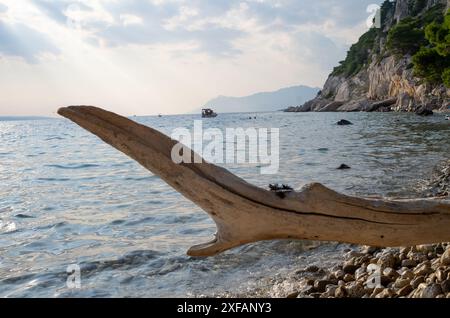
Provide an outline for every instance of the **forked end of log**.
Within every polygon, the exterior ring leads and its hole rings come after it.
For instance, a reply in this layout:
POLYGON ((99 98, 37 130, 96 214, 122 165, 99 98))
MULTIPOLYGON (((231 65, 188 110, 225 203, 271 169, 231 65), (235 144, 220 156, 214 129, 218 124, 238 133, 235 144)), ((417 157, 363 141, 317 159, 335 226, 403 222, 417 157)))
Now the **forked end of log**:
POLYGON ((426 199, 396 200, 353 197, 338 193, 320 184, 312 184, 297 192, 290 192, 283 199, 270 191, 253 186, 225 169, 206 162, 187 164, 175 164, 171 158, 171 149, 178 143, 160 132, 108 111, 92 106, 75 106, 58 109, 58 113, 76 123, 127 155, 158 176, 183 195, 203 209, 215 221, 218 230, 214 241, 194 246, 187 253, 192 256, 211 256, 241 245, 264 240, 283 239, 299 239, 325 241, 335 241, 376 246, 405 246, 450 241, 450 203, 439 199, 426 199))

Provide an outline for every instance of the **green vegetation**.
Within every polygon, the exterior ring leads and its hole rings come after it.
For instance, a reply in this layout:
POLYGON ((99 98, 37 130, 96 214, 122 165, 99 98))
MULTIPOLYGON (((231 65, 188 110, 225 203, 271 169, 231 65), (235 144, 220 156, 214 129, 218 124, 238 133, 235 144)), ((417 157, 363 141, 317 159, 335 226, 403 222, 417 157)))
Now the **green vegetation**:
POLYGON ((387 49, 394 53, 402 55, 407 54, 412 54, 418 51, 422 46, 426 44, 424 32, 419 23, 418 19, 409 17, 402 20, 389 31, 387 39, 387 49))
POLYGON ((363 67, 365 65, 369 63, 370 53, 374 46, 375 40, 377 39, 378 31, 375 29, 370 29, 369 31, 362 35, 356 44, 352 45, 349 51, 345 60, 340 62, 340 65, 334 68, 332 75, 343 75, 347 77, 355 74, 359 72, 363 67))
POLYGON ((411 1, 409 5, 410 6, 410 10, 412 15, 416 15, 423 11, 425 8, 427 4, 427 0, 413 0, 415 1, 411 1))
POLYGON ((332 75, 349 77, 356 74, 369 64, 373 56, 380 61, 386 53, 402 56, 409 54, 413 56, 412 66, 416 76, 421 77, 424 81, 435 84, 443 82, 446 86, 450 88, 450 10, 443 16, 444 5, 440 4, 436 5, 424 12, 427 5, 427 0, 410 0, 411 16, 402 20, 390 29, 387 33, 383 32, 392 20, 394 7, 393 2, 385 1, 380 9, 383 23, 381 30, 373 28, 361 36, 357 43, 351 46, 346 58, 333 70, 332 75), (386 38, 386 50, 379 51, 378 44, 381 38, 386 38))
POLYGON ((450 87, 450 68, 448 68, 443 72, 442 77, 443 81, 446 87, 450 87))
POLYGON ((438 84, 442 82, 448 87, 450 87, 450 10, 446 13, 445 18, 437 19, 429 24, 425 27, 424 36, 427 41, 426 46, 421 47, 419 51, 413 56, 414 74, 419 77, 423 78, 427 83, 438 84))
POLYGON ((414 54, 419 51, 422 47, 427 46, 428 42, 424 31, 425 27, 431 23, 439 24, 443 22, 443 14, 444 6, 440 4, 434 6, 425 12, 421 13, 426 6, 426 1, 415 0, 410 3, 412 12, 412 16, 409 17, 402 20, 396 25, 390 29, 387 38, 387 46, 388 50, 397 55, 414 54))
MULTIPOLYGON (((340 62, 340 65, 334 68, 332 75, 341 75, 347 77, 349 77, 357 73, 372 61, 370 61, 371 56, 376 50, 377 46, 375 45, 382 34, 383 31, 373 28, 361 36, 357 43, 352 46, 349 51, 345 60, 340 62)), ((381 15, 382 29, 384 29, 388 20, 394 15, 395 3, 387 0, 381 5, 381 15)))

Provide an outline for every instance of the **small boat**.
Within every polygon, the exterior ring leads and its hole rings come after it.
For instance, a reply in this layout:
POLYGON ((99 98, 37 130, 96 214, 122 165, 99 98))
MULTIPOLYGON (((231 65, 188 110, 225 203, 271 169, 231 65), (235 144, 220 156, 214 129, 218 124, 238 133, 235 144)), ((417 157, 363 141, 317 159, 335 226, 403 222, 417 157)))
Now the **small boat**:
POLYGON ((202 118, 213 118, 218 116, 218 114, 213 111, 214 110, 208 108, 206 109, 202 109, 202 118))
POLYGON ((445 118, 446 120, 450 120, 450 116, 446 116, 445 118))
POLYGON ((158 114, 159 119, 160 118, 163 117, 162 114, 158 114))

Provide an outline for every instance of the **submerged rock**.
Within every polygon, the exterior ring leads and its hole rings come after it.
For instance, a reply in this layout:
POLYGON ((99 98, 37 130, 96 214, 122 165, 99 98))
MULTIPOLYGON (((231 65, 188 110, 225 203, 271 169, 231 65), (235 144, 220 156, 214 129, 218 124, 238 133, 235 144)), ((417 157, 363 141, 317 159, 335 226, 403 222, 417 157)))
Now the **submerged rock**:
POLYGON ((343 126, 346 125, 353 125, 353 123, 347 120, 343 119, 339 121, 338 120, 337 125, 343 126))
POLYGON ((433 111, 425 107, 421 107, 415 111, 416 114, 420 116, 430 116, 434 114, 433 111))

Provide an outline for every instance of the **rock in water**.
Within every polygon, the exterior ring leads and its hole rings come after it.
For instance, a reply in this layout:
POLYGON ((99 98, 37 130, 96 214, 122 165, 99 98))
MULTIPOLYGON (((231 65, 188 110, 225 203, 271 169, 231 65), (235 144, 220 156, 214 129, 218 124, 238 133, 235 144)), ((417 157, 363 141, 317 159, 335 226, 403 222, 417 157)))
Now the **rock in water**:
POLYGON ((343 119, 339 121, 338 120, 337 125, 343 126, 346 125, 353 125, 353 123, 347 120, 343 119))
POLYGON ((425 107, 419 107, 421 108, 417 109, 415 113, 420 116, 429 116, 434 114, 432 110, 428 109, 425 107))
POLYGON ((351 167, 345 164, 342 164, 336 169, 340 170, 344 170, 351 169, 351 167))

